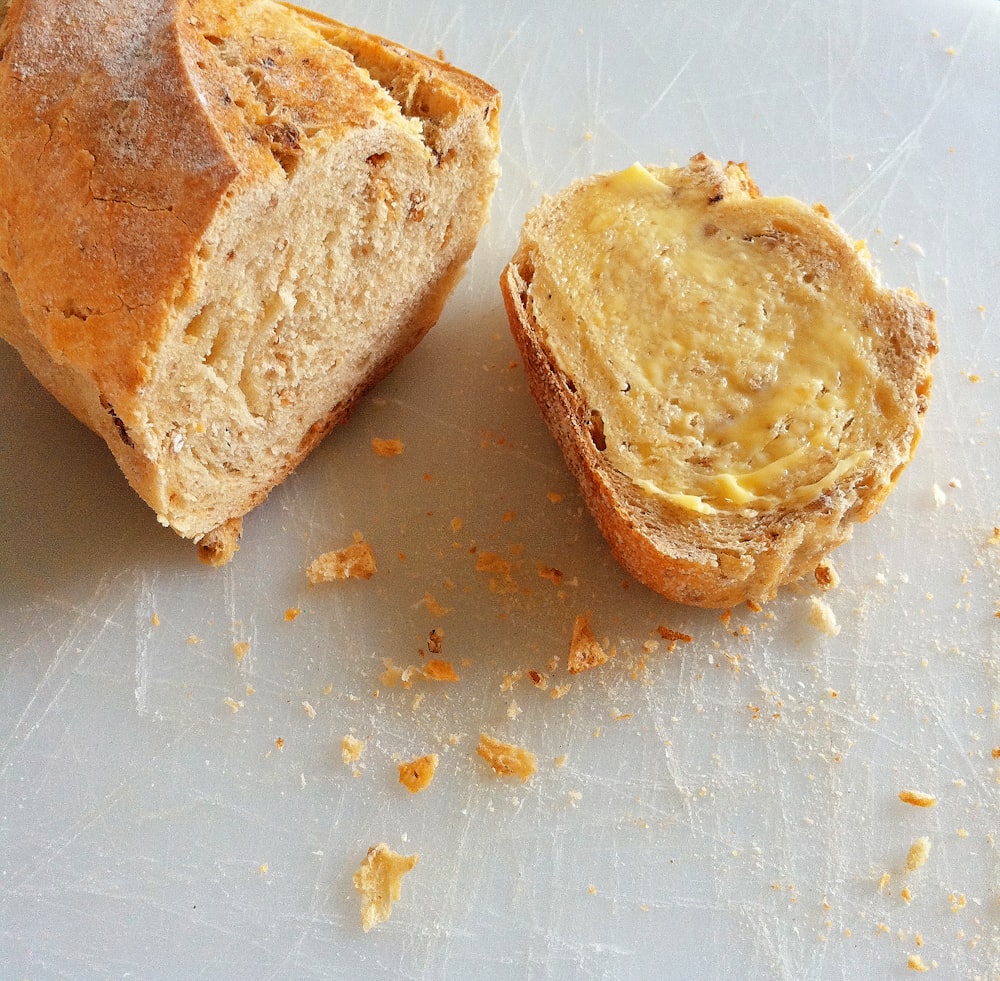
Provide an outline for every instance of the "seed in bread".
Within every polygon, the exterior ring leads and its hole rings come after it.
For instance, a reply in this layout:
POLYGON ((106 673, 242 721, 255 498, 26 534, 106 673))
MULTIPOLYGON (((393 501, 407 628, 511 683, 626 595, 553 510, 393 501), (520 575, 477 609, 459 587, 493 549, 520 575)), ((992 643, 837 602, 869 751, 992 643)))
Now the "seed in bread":
POLYGON ((829 550, 849 539, 853 523, 873 516, 913 454, 930 396, 929 364, 938 347, 933 312, 910 291, 883 288, 862 249, 848 239, 822 206, 811 208, 791 198, 763 198, 744 165, 718 163, 700 154, 683 167, 629 169, 576 182, 529 214, 515 255, 500 279, 511 328, 522 353, 529 386, 614 554, 635 577, 674 601, 719 608, 771 599, 780 586, 813 571, 829 550))
POLYGON ((223 563, 235 552, 239 518, 261 501, 434 324, 474 247, 497 180, 499 94, 485 82, 432 58, 275 0, 99 0, 71 4, 26 0, 0 7, 0 333, 54 396, 104 438, 129 481, 162 521, 186 538, 208 541, 203 558, 223 563))

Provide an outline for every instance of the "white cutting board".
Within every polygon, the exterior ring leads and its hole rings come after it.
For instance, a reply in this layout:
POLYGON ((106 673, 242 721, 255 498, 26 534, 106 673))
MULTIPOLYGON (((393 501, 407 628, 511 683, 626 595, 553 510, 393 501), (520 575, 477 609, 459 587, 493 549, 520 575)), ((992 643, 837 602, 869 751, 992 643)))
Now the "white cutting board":
POLYGON ((0 978, 56 978, 905 978, 916 953, 938 978, 1000 978, 1000 718, 1000 548, 993 529, 1000 524, 1000 208, 1000 5, 993 0, 861 2, 438 3, 324 4, 328 12, 479 72, 503 91, 503 174, 489 227, 441 322, 417 352, 248 520, 242 551, 223 571, 205 570, 129 491, 102 445, 41 391, 6 346, 0 362, 0 978), (932 407, 919 453, 881 514, 835 555, 842 585, 826 596, 842 630, 833 638, 808 625, 808 589, 788 590, 761 615, 737 609, 730 620, 670 605, 624 577, 598 535, 528 394, 495 285, 527 209, 577 176, 641 162, 682 162, 695 152, 746 161, 764 192, 824 201, 853 236, 866 239, 887 283, 915 287, 938 311, 941 340, 932 407), (389 922, 364 935, 351 876, 372 843, 421 855, 389 922), (562 698, 527 682, 502 691, 504 676, 564 660, 573 618, 586 611, 618 656, 602 669, 577 677, 562 698), (374 545, 380 570, 373 580, 309 590, 303 568, 317 553, 346 544, 357 529, 374 545), (382 659, 411 665, 435 626, 461 681, 386 689, 382 659), (473 751, 483 729, 534 750, 540 771, 525 785, 495 780, 473 751), (397 782, 397 762, 431 750, 442 759, 434 784, 413 798, 397 782), (643 653, 659 625, 693 635, 693 642, 643 653), (924 868, 904 876, 908 848, 921 835, 933 842, 924 868), (511 561, 511 581, 475 570, 482 551, 511 561), (370 450, 372 436, 401 438, 405 453, 385 460, 370 450), (346 733, 366 742, 356 773, 340 759, 346 733), (906 787, 935 794, 938 806, 921 810, 897 799, 906 787), (538 574, 540 566, 562 570, 561 587, 538 574))

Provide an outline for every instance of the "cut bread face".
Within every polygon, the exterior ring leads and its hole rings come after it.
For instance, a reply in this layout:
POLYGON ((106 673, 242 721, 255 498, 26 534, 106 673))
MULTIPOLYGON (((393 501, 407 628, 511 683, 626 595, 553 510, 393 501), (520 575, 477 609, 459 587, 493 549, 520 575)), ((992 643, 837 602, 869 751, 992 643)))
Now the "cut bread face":
POLYGON ((700 154, 683 167, 642 167, 581 180, 543 203, 527 217, 517 252, 500 279, 512 332, 522 352, 530 388, 615 556, 637 579, 676 602, 718 608, 772 599, 780 586, 811 572, 830 550, 848 539, 853 524, 875 514, 915 450, 930 394, 930 362, 938 347, 933 312, 911 292, 882 288, 862 246, 849 240, 823 207, 761 195, 744 165, 722 165, 700 154))
POLYGON ((0 331, 53 394, 106 440, 130 482, 167 526, 196 541, 234 527, 431 328, 478 241, 497 179, 499 93, 478 78, 374 36, 272 0, 94 0, 62 18, 58 5, 27 0, 10 5, 0 31, 0 322, 0 331))

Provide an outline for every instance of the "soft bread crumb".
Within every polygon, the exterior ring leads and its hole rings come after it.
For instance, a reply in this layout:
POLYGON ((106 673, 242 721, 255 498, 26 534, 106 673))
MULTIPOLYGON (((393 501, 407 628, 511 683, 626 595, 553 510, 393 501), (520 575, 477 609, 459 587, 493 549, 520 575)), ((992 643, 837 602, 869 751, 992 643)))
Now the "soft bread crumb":
POLYGON ((241 516, 231 519, 205 535, 197 543, 198 556, 202 563, 215 567, 219 567, 228 563, 239 549, 239 540, 242 534, 243 521, 241 516))
POLYGON ((413 794, 423 790, 429 785, 434 777, 439 760, 438 755, 431 753, 399 765, 399 781, 413 794))
POLYGON ((572 675, 600 666, 609 660, 609 655, 601 646, 596 639, 591 629, 588 616, 580 615, 575 618, 567 663, 567 668, 572 675))
POLYGON ((306 572, 311 584, 354 578, 370 579, 377 570, 374 554, 369 543, 365 541, 360 532, 355 532, 353 544, 342 549, 325 553, 316 558, 307 568, 306 572))
POLYGON ((460 680, 451 663, 446 660, 432 659, 427 661, 423 669, 422 674, 425 679, 435 681, 445 681, 456 682, 460 680))
POLYGON ((809 601, 809 623, 818 630, 830 636, 835 636, 839 634, 841 628, 831 607, 827 602, 815 596, 810 596, 809 601))
POLYGON ((488 763, 498 776, 518 776, 524 782, 537 771, 536 756, 526 749, 498 740, 483 732, 480 736, 477 754, 488 763))
POLYGON ((926 808, 933 807, 937 804, 937 799, 932 795, 919 791, 905 789, 899 793, 899 799, 903 802, 914 806, 926 808))
POLYGON ((343 737, 341 741, 342 759, 345 764, 350 764, 356 762, 361 756, 365 747, 365 743, 352 735, 348 734, 343 737))
POLYGON ((353 884, 362 897, 361 922, 363 930, 367 932, 375 926, 389 919, 392 911, 392 904, 400 900, 402 879, 418 863, 419 855, 404 856, 396 853, 385 843, 380 843, 370 848, 365 859, 353 877, 353 884))
POLYGON ((912 970, 922 973, 929 971, 930 969, 923 960, 920 954, 912 954, 908 956, 907 967, 912 970))
POLYGON ((928 859, 931 848, 931 843, 930 839, 924 836, 917 839, 910 848, 907 858, 905 867, 907 872, 915 871, 924 865, 928 859))

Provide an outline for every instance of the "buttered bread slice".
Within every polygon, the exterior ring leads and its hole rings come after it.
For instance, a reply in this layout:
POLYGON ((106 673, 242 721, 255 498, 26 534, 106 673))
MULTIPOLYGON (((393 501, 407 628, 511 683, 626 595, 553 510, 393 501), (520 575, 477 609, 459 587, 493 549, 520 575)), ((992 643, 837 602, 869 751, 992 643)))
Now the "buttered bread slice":
POLYGON ((518 250, 500 280, 511 328, 523 357, 530 388, 614 554, 635 577, 671 600, 710 608, 771 599, 779 587, 804 575, 878 509, 914 452, 930 396, 930 362, 938 347, 932 310, 910 291, 882 288, 861 246, 848 239, 823 206, 762 196, 743 165, 719 163, 699 154, 686 167, 629 169, 580 181, 540 205, 526 220, 518 250))

